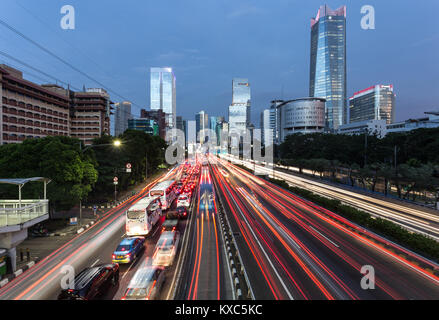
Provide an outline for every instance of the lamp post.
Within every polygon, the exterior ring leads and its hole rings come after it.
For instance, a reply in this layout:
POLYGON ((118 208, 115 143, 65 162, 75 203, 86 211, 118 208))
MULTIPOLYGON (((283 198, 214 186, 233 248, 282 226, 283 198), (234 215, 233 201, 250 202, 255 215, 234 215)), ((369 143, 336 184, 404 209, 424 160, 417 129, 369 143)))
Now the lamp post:
MULTIPOLYGON (((114 143, 105 144, 93 145, 89 145, 84 148, 82 148, 82 141, 79 141, 79 145, 80 153, 82 154, 87 150, 91 148, 99 147, 104 146, 111 146, 120 147, 122 144, 120 140, 117 139, 112 142, 114 143)), ((82 218, 82 197, 81 195, 79 202, 79 217, 78 226, 82 225, 81 224, 82 218)))

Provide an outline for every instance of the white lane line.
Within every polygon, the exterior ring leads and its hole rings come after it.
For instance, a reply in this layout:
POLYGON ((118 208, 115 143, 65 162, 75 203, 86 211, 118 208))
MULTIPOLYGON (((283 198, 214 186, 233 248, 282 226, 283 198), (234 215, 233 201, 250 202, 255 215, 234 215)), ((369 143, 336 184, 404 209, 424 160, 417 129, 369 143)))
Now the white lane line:
POLYGON ((101 259, 97 259, 91 266, 92 267, 94 267, 100 260, 101 259))
POLYGON ((269 263, 276 276, 287 294, 290 300, 294 300, 292 294, 291 294, 282 278, 273 264, 268 254, 267 254, 258 238, 254 232, 249 222, 245 216, 236 202, 232 195, 230 195, 230 191, 226 190, 229 194, 236 207, 240 209, 237 210, 240 212, 241 216, 244 219, 241 221, 245 222, 248 227, 248 228, 253 236, 266 259, 269 263))
POLYGON ((122 279, 128 274, 134 264, 134 262, 132 262, 126 272, 122 275, 122 279))
POLYGON ((125 232, 121 237, 122 238, 124 238, 126 234, 125 232))
POLYGON ((309 227, 315 231, 317 233, 324 238, 329 242, 338 248, 339 248, 339 245, 338 245, 332 241, 327 237, 314 228, 313 226, 309 225, 309 227))

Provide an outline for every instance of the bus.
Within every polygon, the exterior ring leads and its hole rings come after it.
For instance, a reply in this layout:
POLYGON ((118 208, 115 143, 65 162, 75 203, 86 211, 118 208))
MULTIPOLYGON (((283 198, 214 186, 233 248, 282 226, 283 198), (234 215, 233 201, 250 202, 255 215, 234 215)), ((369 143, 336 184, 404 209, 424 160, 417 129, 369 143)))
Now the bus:
POLYGON ((145 197, 140 200, 126 211, 126 236, 144 236, 148 235, 155 225, 159 220, 162 214, 162 211, 160 203, 160 197, 145 197))
POLYGON ((156 196, 160 196, 160 201, 162 206, 162 210, 166 210, 170 208, 177 195, 174 189, 175 185, 175 181, 173 180, 168 180, 159 183, 155 186, 149 191, 149 196, 152 197, 156 196))

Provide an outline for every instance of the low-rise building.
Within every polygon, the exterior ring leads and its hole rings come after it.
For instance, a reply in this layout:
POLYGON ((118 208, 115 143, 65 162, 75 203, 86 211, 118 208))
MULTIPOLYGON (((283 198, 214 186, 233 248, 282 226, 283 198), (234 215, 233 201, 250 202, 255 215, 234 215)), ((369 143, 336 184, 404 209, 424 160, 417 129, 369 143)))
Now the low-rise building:
POLYGON ((128 122, 128 129, 142 131, 146 133, 154 136, 158 136, 159 134, 159 127, 156 121, 153 119, 138 118, 136 119, 129 119, 128 122))
POLYGON ((368 133, 368 135, 377 135, 380 139, 386 135, 386 120, 368 120, 366 121, 362 121, 341 125, 338 129, 337 133, 342 134, 347 134, 351 135, 368 133))
POLYGON ((325 128, 325 104, 326 100, 322 98, 311 97, 303 98, 285 101, 277 106, 280 112, 280 142, 284 141, 287 135, 298 133, 310 133, 323 132, 325 128))
POLYGON ((397 132, 404 132, 422 128, 439 128, 439 111, 433 111, 431 112, 424 112, 426 117, 415 119, 410 119, 403 121, 394 123, 387 125, 386 129, 386 133, 397 132))

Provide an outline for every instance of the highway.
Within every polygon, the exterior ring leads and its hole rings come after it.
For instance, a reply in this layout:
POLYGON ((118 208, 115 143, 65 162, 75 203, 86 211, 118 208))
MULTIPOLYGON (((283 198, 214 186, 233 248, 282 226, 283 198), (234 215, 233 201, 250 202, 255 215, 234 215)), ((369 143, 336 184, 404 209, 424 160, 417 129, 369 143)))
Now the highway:
MULTIPOLYGON (((439 270, 438 265, 368 231, 329 211, 291 193, 222 159, 210 155, 208 165, 202 165, 193 195, 188 219, 179 221, 180 242, 174 262, 166 271, 166 280, 160 294, 160 299, 197 300, 221 300, 236 299, 235 292, 220 225, 220 215, 227 218, 248 279, 248 285, 255 299, 309 300, 406 299, 439 299, 439 277, 426 269, 439 270), (373 288, 362 287, 365 266, 374 268, 373 288)), ((184 166, 176 166, 171 171, 148 184, 142 191, 115 208, 108 211, 100 221, 68 242, 31 268, 0 289, 0 300, 23 300, 56 299, 59 293, 63 266, 73 266, 76 273, 87 267, 111 262, 111 254, 125 235, 125 211, 138 200, 146 195, 149 189, 160 181, 180 178, 184 166)), ((109 300, 122 298, 131 279, 140 267, 151 264, 154 250, 165 217, 163 215, 156 227, 146 239, 144 252, 134 263, 120 266, 119 284, 108 291, 101 299, 109 300)))
MULTIPOLYGON (((228 210, 227 214, 237 241, 255 299, 439 299, 439 279, 410 261, 393 252, 399 249, 387 241, 351 224, 347 221, 286 191, 223 160, 216 161, 211 156, 211 170, 219 193, 218 197, 228 210), (375 288, 365 290, 360 286, 363 275, 360 271, 363 266, 373 266, 375 273, 375 288)), ((428 265, 430 261, 422 261, 428 265)), ((430 265, 432 269, 438 265, 430 265)))
MULTIPOLYGON (((374 216, 378 216, 391 221, 413 232, 421 233, 429 236, 439 241, 439 214, 434 210, 420 207, 416 209, 401 202, 400 204, 390 201, 381 200, 374 197, 354 192, 332 185, 330 185, 290 173, 285 172, 282 170, 275 169, 275 178, 284 180, 290 184, 316 193, 330 198, 339 200, 347 204, 367 212, 374 216)), ((262 174, 266 174, 273 175, 273 168, 264 166, 248 161, 238 160, 230 156, 224 156, 224 158, 243 165, 253 170, 255 168, 262 174)), ((289 169, 286 166, 281 168, 289 169)))
MULTIPOLYGON (((175 168, 163 176, 158 178, 149 184, 138 194, 132 197, 117 207, 109 210, 101 220, 82 233, 78 235, 27 271, 0 289, 0 300, 48 300, 56 299, 61 289, 61 279, 64 275, 61 271, 63 266, 72 266, 77 274, 86 267, 107 263, 111 263, 111 256, 114 250, 125 235, 125 211, 132 205, 147 194, 149 189, 160 181, 173 178, 179 174, 179 169, 175 168)), ((143 254, 133 264, 120 266, 120 280, 118 285, 105 295, 102 299, 121 299, 131 278, 140 266, 151 263, 151 256, 160 233, 160 227, 164 220, 163 216, 151 234, 147 237, 143 254)), ((168 296, 172 286, 172 280, 165 282, 161 297, 163 300, 168 296)), ((176 267, 173 266, 167 270, 167 278, 171 279, 176 267)), ((180 233, 184 233, 186 222, 182 221, 179 225, 180 233)))
POLYGON ((218 213, 212 181, 210 173, 207 167, 202 167, 195 209, 191 216, 189 245, 189 250, 183 265, 182 276, 182 280, 176 298, 190 300, 216 300, 233 299, 232 288, 230 272, 226 267, 226 260, 224 248, 219 228, 218 213))

